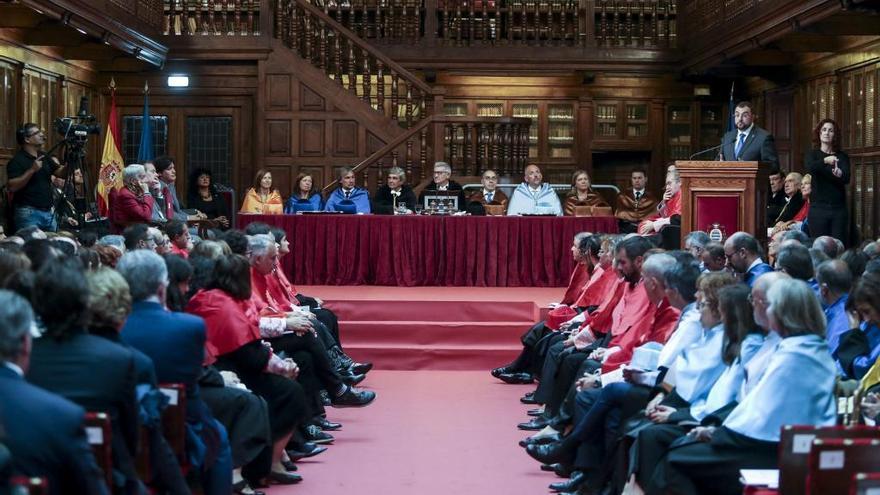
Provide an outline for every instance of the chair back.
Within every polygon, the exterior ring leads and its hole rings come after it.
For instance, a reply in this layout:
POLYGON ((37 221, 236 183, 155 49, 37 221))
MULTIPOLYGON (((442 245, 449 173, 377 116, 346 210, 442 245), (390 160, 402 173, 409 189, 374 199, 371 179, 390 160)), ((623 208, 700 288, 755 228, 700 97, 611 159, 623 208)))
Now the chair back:
POLYGON ((871 473, 857 473, 853 478, 850 491, 850 495, 875 495, 880 492, 880 472, 875 472, 871 473))
POLYGON ((160 391, 168 397, 169 402, 162 415, 163 431, 165 437, 176 456, 181 466, 189 465, 186 453, 186 390, 184 385, 179 383, 163 383, 159 385, 160 391))
POLYGON ((87 438, 97 463, 104 473, 108 488, 114 486, 112 475, 113 464, 112 459, 112 427, 109 415, 103 412, 87 412, 85 416, 85 427, 87 438))
POLYGON ((780 495, 804 495, 806 488, 806 482, 808 467, 808 459, 815 439, 844 439, 863 438, 880 439, 880 430, 865 426, 850 426, 816 427, 808 425, 785 425, 781 431, 779 449, 779 489, 780 495))
POLYGON ((880 470, 880 439, 872 438, 814 439, 808 462, 809 470, 807 474, 807 495, 825 495, 837 493, 845 493, 856 475, 861 472, 874 472, 880 470))

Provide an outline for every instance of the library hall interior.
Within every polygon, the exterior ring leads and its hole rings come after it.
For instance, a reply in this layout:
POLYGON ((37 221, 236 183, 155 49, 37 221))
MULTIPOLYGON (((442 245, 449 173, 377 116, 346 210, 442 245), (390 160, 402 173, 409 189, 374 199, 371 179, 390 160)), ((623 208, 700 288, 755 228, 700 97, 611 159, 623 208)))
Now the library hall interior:
POLYGON ((0 495, 879 495, 880 482, 880 0, 0 0, 0 495))

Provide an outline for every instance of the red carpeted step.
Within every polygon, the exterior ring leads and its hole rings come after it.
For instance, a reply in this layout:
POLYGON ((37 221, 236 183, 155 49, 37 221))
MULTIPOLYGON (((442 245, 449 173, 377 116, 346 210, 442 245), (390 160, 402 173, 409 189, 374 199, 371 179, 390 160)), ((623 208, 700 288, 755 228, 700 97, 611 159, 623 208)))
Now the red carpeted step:
POLYGON ((375 363, 376 369, 391 370, 487 370, 508 363, 514 359, 521 349, 520 345, 481 347, 452 347, 428 345, 403 345, 397 344, 389 345, 373 344, 364 346, 354 345, 346 345, 346 352, 356 360, 361 362, 368 361, 375 363))
POLYGON ((334 300, 324 299, 324 306, 334 311, 343 321, 458 321, 481 322, 510 321, 536 321, 540 315, 539 309, 534 301, 472 300, 432 300, 428 299, 416 300, 334 300))
POLYGON ((503 346, 519 341, 520 336, 535 323, 526 321, 514 322, 448 322, 426 321, 344 321, 344 342, 346 347, 353 345, 366 346, 373 344, 389 345, 394 343, 414 345, 441 345, 471 347, 476 346, 503 346))

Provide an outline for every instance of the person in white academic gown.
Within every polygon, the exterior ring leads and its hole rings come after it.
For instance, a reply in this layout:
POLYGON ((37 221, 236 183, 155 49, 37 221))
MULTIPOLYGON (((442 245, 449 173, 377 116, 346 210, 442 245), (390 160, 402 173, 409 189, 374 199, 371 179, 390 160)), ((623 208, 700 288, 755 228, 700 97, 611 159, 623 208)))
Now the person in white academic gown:
POLYGON ((562 207, 558 196, 549 184, 544 183, 542 173, 539 167, 535 165, 528 165, 524 172, 524 181, 514 191, 510 199, 507 215, 562 215, 562 207))
POLYGON ((684 495, 704 493, 727 494, 741 494, 743 489, 739 481, 739 469, 773 469, 777 467, 780 429, 787 424, 834 426, 836 418, 836 404, 834 396, 836 369, 824 338, 826 321, 815 293, 804 281, 786 280, 773 283, 767 294, 768 303, 767 314, 771 328, 776 328, 782 339, 773 353, 759 382, 731 412, 720 427, 697 427, 687 436, 673 443, 664 463, 659 466, 647 495, 671 492, 684 495))

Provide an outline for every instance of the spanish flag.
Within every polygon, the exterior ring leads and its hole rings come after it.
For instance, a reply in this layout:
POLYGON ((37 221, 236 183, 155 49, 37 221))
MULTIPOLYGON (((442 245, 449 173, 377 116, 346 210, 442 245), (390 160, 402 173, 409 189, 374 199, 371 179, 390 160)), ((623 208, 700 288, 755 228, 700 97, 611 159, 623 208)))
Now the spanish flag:
POLYGON ((119 148, 120 138, 115 100, 115 81, 111 80, 110 86, 111 94, 111 104, 107 124, 108 129, 105 138, 97 187, 97 204, 99 215, 106 217, 109 210, 109 191, 122 187, 122 179, 124 164, 124 160, 119 148))

